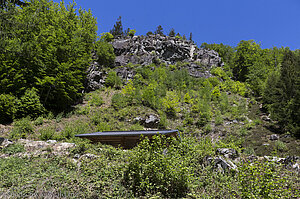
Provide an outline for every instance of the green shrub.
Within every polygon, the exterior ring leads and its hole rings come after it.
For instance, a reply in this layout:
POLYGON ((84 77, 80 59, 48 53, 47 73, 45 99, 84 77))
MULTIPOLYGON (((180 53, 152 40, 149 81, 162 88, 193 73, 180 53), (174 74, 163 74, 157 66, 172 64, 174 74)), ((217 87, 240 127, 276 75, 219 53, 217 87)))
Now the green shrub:
POLYGON ((46 140, 50 140, 54 138, 53 137, 56 131, 55 128, 50 126, 51 127, 46 127, 39 130, 40 134, 40 139, 46 141, 46 140))
POLYGON ((16 100, 14 96, 7 94, 1 94, 0 97, 0 123, 3 123, 12 121, 14 117, 17 110, 16 108, 15 101, 16 100))
POLYGON ((104 103, 103 98, 102 98, 100 93, 98 92, 91 92, 93 93, 89 93, 89 98, 88 103, 92 106, 100 106, 104 103))
POLYGON ((215 116, 215 124, 217 125, 221 125, 223 122, 223 118, 220 111, 217 111, 216 115, 215 116))
POLYGON ((55 119, 57 123, 61 122, 64 115, 64 112, 60 112, 62 113, 58 113, 55 118, 55 119))
POLYGON ((188 169, 185 164, 186 163, 180 153, 177 149, 176 145, 178 145, 177 141, 173 139, 167 139, 163 136, 157 136, 159 135, 153 137, 152 141, 146 138, 133 150, 133 152, 129 158, 128 163, 125 168, 123 177, 123 181, 126 187, 133 191, 136 195, 155 194, 160 193, 169 198, 180 197, 184 196, 188 188, 189 175, 187 171, 188 169))
POLYGON ((197 122, 196 121, 196 125, 199 127, 202 127, 209 123, 211 120, 211 113, 210 111, 208 112, 200 112, 199 114, 199 118, 197 122))
POLYGON ((89 133, 90 131, 89 125, 83 121, 79 120, 75 120, 77 121, 73 121, 69 123, 68 123, 62 131, 60 137, 60 139, 69 140, 74 138, 76 134, 82 134, 89 133))
POLYGON ((96 130, 101 132, 104 131, 111 131, 112 129, 110 125, 108 123, 104 122, 101 122, 97 125, 96 130))
POLYGON ((99 64, 104 66, 107 67, 112 67, 114 63, 115 57, 114 50, 111 44, 107 42, 99 40, 96 44, 96 54, 98 58, 98 60, 97 60, 99 64))
POLYGON ((41 116, 39 117, 35 120, 33 121, 34 125, 39 126, 43 124, 44 122, 44 118, 41 116))
POLYGON ((33 127, 31 123, 31 121, 29 117, 27 117, 16 121, 13 126, 13 129, 10 135, 10 138, 14 139, 27 138, 30 133, 31 135, 34 131, 33 132, 33 127))
POLYGON ((10 145, 7 147, 1 150, 1 152, 6 154, 11 155, 21 152, 25 152, 25 149, 23 145, 21 144, 14 144, 10 145))
POLYGON ((105 80, 105 85, 108 86, 112 87, 113 88, 121 88, 122 84, 122 80, 121 79, 117 74, 115 71, 110 71, 107 76, 105 80))
POLYGON ((40 98, 37 92, 37 89, 33 88, 29 89, 27 89, 24 95, 18 101, 17 107, 17 111, 16 116, 19 118, 25 117, 29 116, 33 118, 36 118, 41 115, 45 112, 45 108, 44 107, 40 101, 40 98))
POLYGON ((275 143, 275 146, 277 150, 282 151, 287 151, 288 149, 288 148, 285 143, 279 140, 278 139, 275 143))
POLYGON ((284 173, 279 173, 281 172, 279 168, 280 166, 273 162, 266 162, 258 161, 251 164, 247 162, 242 164, 242 165, 239 169, 238 178, 240 185, 239 187, 242 198, 293 198, 292 193, 290 187, 292 182, 288 180, 284 173))
POLYGON ((177 114, 180 110, 179 105, 179 98, 176 94, 175 92, 170 91, 169 90, 164 98, 163 98, 161 103, 162 103, 163 110, 168 114, 166 115, 172 116, 176 116, 176 112, 177 114))
POLYGON ((116 109, 118 110, 119 109, 123 108, 127 106, 128 102, 127 97, 120 93, 116 93, 118 94, 114 94, 112 97, 112 106, 116 109))

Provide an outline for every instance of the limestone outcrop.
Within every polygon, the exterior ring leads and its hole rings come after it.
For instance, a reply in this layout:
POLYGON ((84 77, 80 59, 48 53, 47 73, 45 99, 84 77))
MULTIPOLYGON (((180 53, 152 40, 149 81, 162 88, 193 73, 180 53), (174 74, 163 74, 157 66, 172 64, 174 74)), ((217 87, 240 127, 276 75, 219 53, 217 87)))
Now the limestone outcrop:
MULTIPOLYGON (((114 68, 119 76, 127 80, 132 78, 135 74, 134 67, 126 67, 126 65, 131 64, 131 66, 138 65, 144 66, 152 64, 152 63, 157 64, 176 65, 177 64, 180 69, 187 69, 190 75, 196 77, 210 77, 211 75, 209 71, 212 66, 221 66, 223 65, 222 61, 217 52, 197 47, 193 41, 183 40, 179 38, 159 35, 151 35, 149 36, 139 36, 119 38, 111 42, 116 56, 114 68)), ((105 79, 105 73, 103 69, 104 67, 99 65, 98 63, 94 61, 89 68, 88 73, 87 90, 94 90, 103 86, 105 79)))

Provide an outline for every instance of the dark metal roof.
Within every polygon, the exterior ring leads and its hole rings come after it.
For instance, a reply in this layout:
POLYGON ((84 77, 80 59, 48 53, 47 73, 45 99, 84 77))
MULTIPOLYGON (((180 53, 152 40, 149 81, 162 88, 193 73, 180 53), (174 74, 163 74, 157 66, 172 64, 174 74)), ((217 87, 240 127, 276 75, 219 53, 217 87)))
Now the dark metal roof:
POLYGON ((148 135, 163 134, 163 135, 177 132, 178 134, 178 130, 141 130, 139 131, 109 131, 99 132, 84 134, 79 134, 74 136, 77 137, 85 137, 102 136, 133 136, 144 135, 148 135))

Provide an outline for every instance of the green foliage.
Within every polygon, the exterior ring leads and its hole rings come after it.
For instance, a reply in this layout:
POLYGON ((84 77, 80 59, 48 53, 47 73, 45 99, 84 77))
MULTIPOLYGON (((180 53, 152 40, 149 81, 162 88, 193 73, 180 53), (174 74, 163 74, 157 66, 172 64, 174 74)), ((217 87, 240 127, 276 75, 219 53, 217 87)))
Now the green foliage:
POLYGON ((154 136, 152 141, 146 138, 135 148, 128 161, 129 162, 124 171, 124 175, 123 179, 126 186, 138 195, 140 195, 160 193, 168 197, 178 197, 183 196, 188 189, 188 179, 189 181, 188 169, 185 162, 176 145, 178 145, 178 141, 173 139, 168 139, 162 136, 154 136))
POLYGON ((78 134, 83 134, 88 133, 90 132, 90 128, 88 124, 88 123, 85 122, 80 120, 76 120, 66 124, 65 128, 61 131, 60 135, 57 136, 56 139, 63 140, 70 140, 74 139, 74 136, 78 134))
POLYGON ((168 36, 173 37, 175 37, 176 34, 174 28, 172 28, 169 33, 168 36))
POLYGON ((100 40, 96 42, 96 54, 98 59, 97 60, 99 64, 105 67, 113 67, 114 62, 115 58, 115 56, 113 48, 111 44, 105 41, 100 40))
POLYGON ((27 138, 30 133, 31 135, 34 131, 33 132, 33 127, 31 123, 31 121, 29 117, 27 117, 16 121, 15 123, 14 121, 13 129, 10 135, 10 138, 14 139, 27 138))
POLYGON ((136 31, 135 29, 130 29, 127 34, 128 36, 133 37, 135 35, 136 31))
POLYGON ((29 116, 33 118, 37 118, 38 116, 43 114, 45 112, 45 108, 44 107, 40 101, 40 98, 38 94, 37 95, 37 91, 35 88, 31 88, 26 90, 24 95, 18 100, 17 109, 17 113, 16 113, 18 118, 29 116))
MULTIPOLYGON (((80 8, 76 11, 74 2, 66 7, 64 3, 54 3, 53 1, 45 0, 38 1, 34 0, 24 7, 13 14, 13 20, 15 24, 19 24, 10 30, 12 34, 8 37, 3 38, 5 45, 5 50, 0 52, 0 80, 1 94, 12 94, 20 100, 26 91, 36 87, 39 100, 45 108, 52 109, 60 109, 68 107, 76 102, 82 96, 81 91, 82 91, 87 69, 91 60, 91 54, 96 38, 96 21, 93 17, 90 11, 85 11, 80 8)), ((28 111, 24 105, 21 111, 22 116, 28 111)), ((23 99, 27 102, 31 102, 27 99, 23 99)))
POLYGON ((108 74, 106 79, 105 80, 105 85, 108 86, 112 87, 113 88, 121 88, 122 84, 122 80, 121 79, 117 74, 115 71, 110 71, 108 74))
POLYGON ((126 96, 121 93, 117 93, 113 95, 112 100, 112 106, 116 109, 118 110, 119 109, 126 107, 126 106, 128 103, 126 96))
POLYGON ((113 28, 113 29, 110 30, 110 32, 115 38, 119 36, 123 36, 124 32, 123 34, 123 27, 121 19, 121 16, 119 16, 119 17, 116 22, 116 23, 113 28))
POLYGON ((25 149, 23 145, 21 144, 13 144, 11 145, 10 145, 1 150, 2 153, 6 154, 11 155, 22 152, 25 152, 25 149))
POLYGON ((253 40, 246 41, 242 40, 240 42, 236 48, 236 52, 233 59, 234 63, 233 70, 233 74, 236 80, 244 82, 249 71, 249 67, 250 67, 260 58, 261 50, 260 45, 255 43, 255 41, 253 40))
POLYGON ((206 49, 215 50, 219 55, 222 59, 222 61, 226 63, 227 64, 232 65, 233 59, 235 52, 235 48, 228 45, 220 44, 210 44, 204 43, 200 46, 206 49))
POLYGON ((54 137, 55 131, 56 133, 55 127, 49 126, 47 127, 45 127, 41 129, 39 129, 40 135, 39 139, 40 137, 40 139, 45 141, 53 139, 54 137))
POLYGON ((107 32, 108 33, 101 33, 101 37, 100 40, 105 42, 109 42, 113 41, 114 37, 111 33, 107 32))
POLYGON ((288 187, 290 183, 287 180, 285 175, 280 173, 280 170, 276 169, 277 165, 272 162, 255 162, 251 164, 247 163, 243 164, 238 173, 238 178, 240 185, 239 187, 242 195, 240 196, 243 198, 288 198, 292 197, 291 191, 288 187))
POLYGON ((36 118, 33 122, 34 125, 39 126, 43 124, 44 123, 44 119, 41 115, 40 117, 36 118))
POLYGON ((162 36, 165 35, 163 33, 163 29, 161 25, 157 26, 157 27, 154 33, 154 34, 158 34, 162 36))
POLYGON ((11 95, 7 94, 1 94, 0 97, 0 123, 11 122, 14 117, 17 110, 16 106, 15 97, 11 95))
POLYGON ((271 76, 268 79, 266 87, 264 94, 264 101, 267 105, 271 113, 271 117, 276 120, 282 125, 284 130, 292 132, 294 135, 299 136, 300 134, 300 78, 300 56, 290 50, 286 50, 283 59, 282 66, 280 72, 280 76, 275 73, 271 76))
POLYGON ((101 106, 104 102, 102 97, 100 93, 98 92, 91 92, 93 93, 89 93, 89 98, 88 103, 92 106, 101 106))
POLYGON ((162 100, 162 106, 163 110, 168 114, 166 115, 172 116, 176 116, 176 112, 177 114, 180 110, 179 105, 179 99, 178 95, 174 92, 170 91, 168 91, 166 95, 162 100))

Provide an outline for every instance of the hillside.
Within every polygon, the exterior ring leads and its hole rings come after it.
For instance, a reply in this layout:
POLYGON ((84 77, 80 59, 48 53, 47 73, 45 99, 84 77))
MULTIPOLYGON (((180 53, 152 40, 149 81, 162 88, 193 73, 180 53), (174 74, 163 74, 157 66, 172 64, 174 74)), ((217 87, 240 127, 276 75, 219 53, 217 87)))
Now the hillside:
POLYGON ((135 30, 130 30, 125 34, 122 30, 116 31, 116 24, 111 33, 105 33, 97 40, 95 20, 91 13, 80 9, 79 14, 69 8, 43 0, 32 3, 26 7, 1 8, 11 19, 11 25, 16 27, 14 34, 10 35, 13 30, 0 20, 4 33, 9 35, 1 42, 0 59, 0 197, 7 198, 299 198, 300 177, 299 102, 299 80, 300 52, 282 48, 262 49, 253 41, 242 41, 235 47, 219 44, 204 44, 197 46, 193 41, 185 39, 179 35, 167 36, 161 33, 135 36, 135 30), (178 129, 180 133, 179 139, 156 135, 152 141, 144 139, 133 149, 125 149, 100 143, 92 144, 87 140, 74 137, 78 134, 106 131, 129 130, 154 130, 159 129, 178 129), (28 32, 24 31, 22 24, 35 24, 28 32), (38 10, 39 18, 33 18, 32 10, 38 10), (47 12, 39 9, 41 5, 48 7, 47 12))

